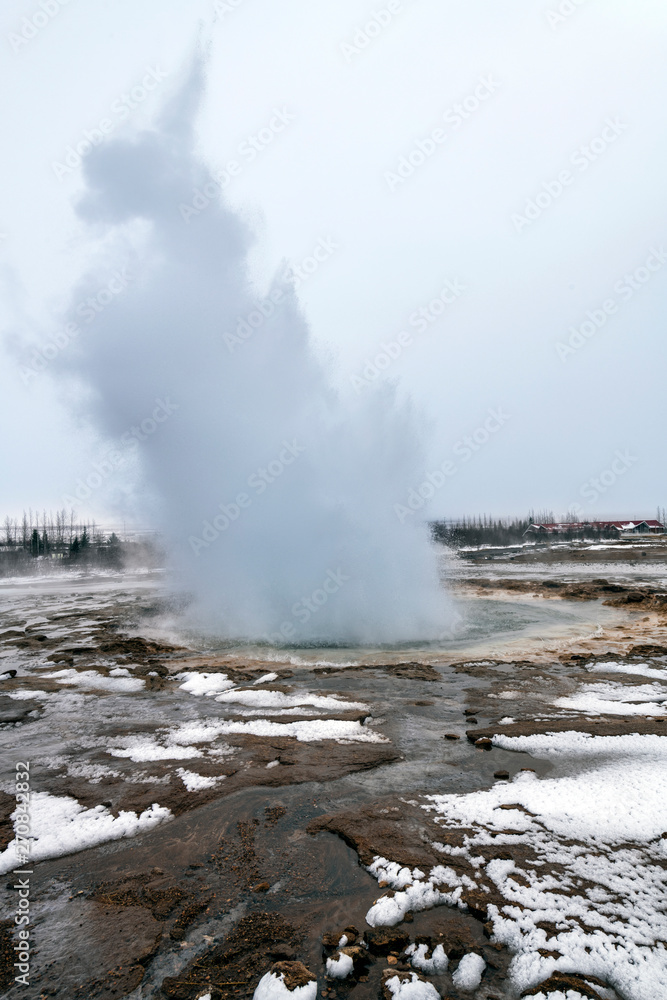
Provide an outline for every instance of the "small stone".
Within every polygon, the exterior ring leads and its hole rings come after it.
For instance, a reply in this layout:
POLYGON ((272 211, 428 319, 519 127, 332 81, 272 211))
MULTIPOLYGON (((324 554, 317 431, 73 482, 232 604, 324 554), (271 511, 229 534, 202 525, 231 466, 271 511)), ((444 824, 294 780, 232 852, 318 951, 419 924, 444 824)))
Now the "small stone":
POLYGON ((464 715, 469 716, 475 716, 479 714, 479 710, 477 709, 465 709, 464 711, 464 715))
POLYGON ((382 889, 387 887, 390 883, 385 880, 383 880, 378 883, 378 887, 382 889))
POLYGON ((486 737, 483 737, 475 740, 475 746, 481 749, 489 751, 492 750, 493 746, 492 740, 486 737))
POLYGON ((472 718, 472 717, 467 719, 467 722, 472 725, 478 725, 478 721, 477 718, 472 718))
POLYGON ((444 739, 453 741, 456 740, 460 740, 461 738, 458 734, 448 733, 444 735, 444 739))
POLYGON ((409 923, 413 922, 414 918, 412 913, 406 913, 404 917, 404 922, 408 922, 409 923))
POLYGON ((267 882, 263 882, 258 884, 254 887, 253 891, 259 893, 264 893, 270 891, 270 884, 267 882))
POLYGON ((398 961, 397 957, 393 955, 389 955, 388 957, 387 955, 387 963, 390 965, 396 965, 398 961))
POLYGON ((501 780, 509 780, 510 775, 508 771, 502 770, 494 772, 494 778, 501 780))

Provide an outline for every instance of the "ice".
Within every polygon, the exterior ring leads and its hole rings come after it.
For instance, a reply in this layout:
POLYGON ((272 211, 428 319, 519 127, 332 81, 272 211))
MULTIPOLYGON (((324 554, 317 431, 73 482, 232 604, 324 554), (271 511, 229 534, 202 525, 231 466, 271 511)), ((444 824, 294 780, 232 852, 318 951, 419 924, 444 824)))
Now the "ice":
MULTIPOLYGON (((30 862, 67 855, 106 842, 136 835, 172 818, 171 811, 155 803, 139 815, 133 812, 123 811, 116 817, 103 805, 85 809, 75 798, 54 796, 46 792, 34 792, 30 800, 30 862)), ((0 855, 0 873, 5 873, 25 865, 25 859, 20 857, 19 842, 15 838, 0 855)), ((22 828, 18 819, 18 812, 13 812, 12 818, 16 827, 22 828)))
POLYGON ((274 673, 268 673, 263 675, 252 683, 256 685, 268 683, 271 683, 278 679, 278 674, 274 673))
POLYGON ((469 953, 462 958, 457 968, 452 975, 452 980, 455 986, 460 989, 472 992, 479 987, 486 964, 482 957, 474 953, 469 953))
POLYGON ((326 975, 332 978, 343 979, 352 974, 353 968, 353 961, 352 957, 343 953, 337 953, 337 957, 328 958, 326 964, 326 975))
POLYGON ((184 682, 180 684, 180 688, 188 693, 199 697, 204 696, 210 697, 223 691, 226 691, 234 687, 233 682, 229 681, 226 675, 221 673, 208 673, 186 672, 177 675, 177 679, 184 682))
POLYGON ((440 995, 433 984, 420 980, 415 973, 411 973, 411 980, 402 980, 397 976, 390 978, 385 982, 388 989, 392 994, 395 1000, 440 1000, 440 995))
POLYGON ((255 990, 253 1000, 316 1000, 317 994, 317 982, 314 980, 301 987, 297 987, 291 991, 285 985, 283 972, 278 976, 269 971, 259 982, 255 990))

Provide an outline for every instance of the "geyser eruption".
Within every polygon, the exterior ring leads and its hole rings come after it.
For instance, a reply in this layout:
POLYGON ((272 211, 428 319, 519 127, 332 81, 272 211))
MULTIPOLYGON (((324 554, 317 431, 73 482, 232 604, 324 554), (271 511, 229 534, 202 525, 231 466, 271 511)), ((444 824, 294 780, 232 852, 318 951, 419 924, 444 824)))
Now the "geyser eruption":
POLYGON ((426 525, 397 519, 393 508, 423 476, 419 443, 412 416, 386 388, 344 401, 333 389, 322 364, 315 358, 294 291, 279 281, 259 296, 251 288, 245 262, 252 237, 246 224, 221 203, 213 177, 195 155, 193 124, 202 87, 202 67, 199 61, 154 131, 107 142, 86 159, 87 191, 77 210, 104 241, 105 261, 76 288, 70 318, 81 325, 83 302, 95 312, 88 328, 63 355, 63 362, 87 388, 89 414, 103 434, 133 442, 139 450, 147 488, 157 499, 178 585, 193 594, 192 611, 199 625, 227 638, 293 644, 373 644, 434 639, 446 628, 449 615, 426 525), (121 272, 112 290, 109 283, 113 271, 121 272))

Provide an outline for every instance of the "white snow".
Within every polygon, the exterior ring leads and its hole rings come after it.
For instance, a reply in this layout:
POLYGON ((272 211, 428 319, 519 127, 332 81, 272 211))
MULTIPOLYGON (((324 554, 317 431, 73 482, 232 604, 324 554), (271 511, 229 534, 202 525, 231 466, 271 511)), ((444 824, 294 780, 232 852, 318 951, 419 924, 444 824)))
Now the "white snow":
POLYGON ((181 689, 189 693, 198 697, 205 696, 210 697, 234 687, 233 682, 229 681, 224 673, 211 673, 185 672, 177 675, 177 679, 183 681, 180 685, 181 689))
POLYGON ((316 1000, 317 994, 317 982, 314 980, 303 986, 290 991, 284 983, 284 973, 277 976, 269 971, 259 982, 255 990, 253 1000, 316 1000))
POLYGON ((179 767, 176 772, 183 782, 187 790, 193 792, 214 787, 220 782, 225 779, 225 775, 214 777, 206 777, 179 767))
POLYGON ((271 683, 278 679, 278 674, 271 672, 261 676, 252 683, 258 685, 267 683, 271 683))
POLYGON ((159 744, 151 737, 128 737, 121 741, 126 743, 126 748, 117 747, 106 750, 111 756, 119 758, 127 758, 135 762, 143 762, 164 760, 188 759, 203 756, 202 751, 194 747, 174 745, 170 746, 163 746, 159 744))
POLYGON ((302 742, 310 742, 324 740, 343 740, 355 742, 388 742, 383 737, 361 726, 359 722, 320 719, 309 721, 286 723, 277 723, 262 719, 245 722, 230 722, 222 724, 220 731, 225 734, 248 734, 271 737, 293 737, 302 742))
POLYGON ((344 979, 352 973, 353 969, 353 961, 352 957, 343 953, 336 953, 338 955, 327 959, 326 964, 326 974, 332 978, 344 979))
POLYGON ((289 694, 278 691, 258 690, 245 690, 237 689, 221 695, 216 700, 222 703, 236 703, 257 708, 277 708, 284 709, 299 706, 310 705, 320 709, 334 711, 367 710, 368 706, 362 703, 346 701, 335 697, 318 695, 305 691, 289 694))
POLYGON ((667 699, 667 689, 656 683, 650 685, 630 686, 609 682, 582 686, 575 694, 555 700, 554 704, 558 707, 593 714, 660 716, 667 715, 667 708, 661 702, 667 699))
POLYGON ((438 975, 443 973, 448 967, 448 958, 442 944, 438 944, 433 950, 431 957, 427 959, 428 945, 422 943, 421 945, 412 944, 406 949, 405 954, 411 956, 411 964, 416 968, 429 975, 438 975))
POLYGON ((592 672, 609 673, 617 673, 637 675, 649 678, 655 678, 659 680, 667 680, 667 667, 660 669, 651 667, 644 663, 595 662, 586 665, 586 669, 592 672))
POLYGON ((667 995, 667 914, 664 902, 667 895, 667 796, 667 738, 655 735, 607 737, 568 732, 520 737, 496 736, 493 744, 508 750, 527 752, 538 757, 578 758, 579 772, 539 779, 534 773, 522 772, 510 783, 499 783, 484 791, 428 797, 425 807, 444 828, 465 831, 464 848, 434 844, 445 855, 464 855, 471 864, 470 874, 459 874, 443 862, 426 875, 377 857, 368 870, 397 890, 393 898, 381 897, 366 915, 370 926, 395 925, 407 912, 442 904, 462 906, 462 888, 498 889, 506 904, 487 907, 496 939, 515 953, 509 973, 517 993, 547 978, 557 970, 593 975, 608 980, 628 1000, 667 995), (497 858, 499 848, 519 843, 528 852, 526 864, 497 858), (539 950, 560 952, 563 958, 545 957, 539 950), (555 935, 543 925, 555 924, 555 935))
POLYGON ((140 678, 117 676, 105 676, 93 670, 87 671, 78 671, 70 668, 46 674, 46 673, 39 674, 42 679, 52 679, 63 685, 72 686, 79 686, 91 690, 104 690, 112 692, 133 692, 141 690, 145 687, 145 681, 140 678))
POLYGON ((420 980, 415 973, 410 973, 412 979, 402 981, 398 976, 394 976, 386 981, 386 986, 392 994, 395 1000, 440 1000, 440 995, 433 984, 420 980))
POLYGON ((584 996, 577 991, 569 990, 565 994, 561 991, 551 991, 547 994, 541 992, 532 996, 531 1000, 587 1000, 584 996))
POLYGON ((51 697, 50 693, 40 690, 14 690, 16 691, 6 692, 7 696, 15 700, 32 700, 33 698, 38 699, 42 698, 47 699, 51 697))
MULTIPOLYGON (((30 862, 71 854, 105 842, 136 835, 172 818, 171 811, 155 803, 139 815, 133 812, 123 811, 116 817, 105 807, 100 805, 93 808, 85 808, 76 799, 69 797, 57 797, 45 792, 36 792, 31 795, 30 806, 30 862)), ((0 856, 0 873, 4 873, 21 866, 24 862, 20 860, 17 851, 19 845, 15 838, 0 856)), ((16 811, 12 815, 15 825, 19 827, 18 815, 16 811)))
POLYGON ((452 980, 455 986, 459 989, 470 991, 474 991, 479 987, 486 964, 482 957, 474 953, 468 953, 461 959, 457 968, 452 975, 452 980))

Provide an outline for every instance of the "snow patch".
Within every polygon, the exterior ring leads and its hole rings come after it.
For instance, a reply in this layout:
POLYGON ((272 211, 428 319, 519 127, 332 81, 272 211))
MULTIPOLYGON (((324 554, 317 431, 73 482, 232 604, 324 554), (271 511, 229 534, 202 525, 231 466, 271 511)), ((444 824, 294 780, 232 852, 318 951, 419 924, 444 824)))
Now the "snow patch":
POLYGON ((319 720, 288 723, 277 723, 262 719, 245 722, 230 722, 222 724, 220 731, 225 734, 248 734, 271 737, 293 737, 302 742, 311 742, 323 740, 344 740, 352 742, 365 742, 380 743, 389 742, 384 737, 362 727, 360 722, 317 719, 319 720))
POLYGON ((317 994, 317 982, 313 981, 303 986, 290 991, 285 984, 283 972, 278 976, 269 971, 259 982, 255 990, 253 1000, 316 1000, 317 994))
POLYGON ((320 709, 333 711, 368 710, 368 706, 362 703, 346 701, 332 696, 317 695, 306 691, 288 694, 278 691, 256 690, 236 690, 220 695, 216 700, 224 704, 235 703, 257 708, 286 709, 307 705, 320 709))
POLYGON ((392 994, 395 1000, 440 1000, 440 995, 433 984, 420 980, 415 973, 411 973, 411 980, 402 980, 397 976, 390 978, 386 981, 386 986, 392 994))
POLYGON ((225 779, 225 775, 214 777, 206 777, 194 772, 189 771, 179 767, 176 772, 179 776, 188 791, 194 792, 214 787, 223 780, 225 779))
POLYGON ((452 980, 455 986, 460 989, 472 992, 479 987, 486 964, 482 957, 474 953, 468 953, 461 959, 457 968, 452 975, 452 980))
POLYGON ((233 682, 229 681, 226 675, 221 673, 209 673, 185 672, 177 675, 177 679, 183 681, 179 686, 184 691, 198 697, 204 696, 209 697, 220 693, 234 687, 233 682))
POLYGON ((332 978, 343 979, 352 974, 353 968, 353 961, 352 957, 343 953, 338 953, 336 957, 328 958, 326 964, 326 975, 332 978))
POLYGON ((439 975, 446 971, 448 964, 448 958, 442 944, 438 944, 433 950, 431 957, 427 959, 428 945, 423 943, 419 945, 413 944, 406 949, 405 954, 411 956, 411 964, 416 968, 428 975, 439 975))
MULTIPOLYGON (((30 808, 30 862, 68 855, 110 841, 129 837, 152 829, 159 824, 173 818, 171 811, 155 803, 139 815, 133 812, 121 811, 117 817, 113 816, 109 809, 101 805, 91 808, 84 808, 75 798, 54 796, 46 792, 36 792, 31 795, 30 808)), ((24 858, 20 858, 17 850, 19 842, 15 838, 0 855, 0 875, 26 864, 24 858)), ((11 817, 17 830, 23 826, 16 810, 11 817)))
POLYGON ((68 686, 79 686, 91 690, 103 690, 122 693, 133 692, 141 690, 145 687, 145 680, 140 678, 117 676, 106 676, 92 670, 88 671, 78 671, 70 668, 46 674, 40 674, 41 679, 55 679, 58 683, 68 686))

